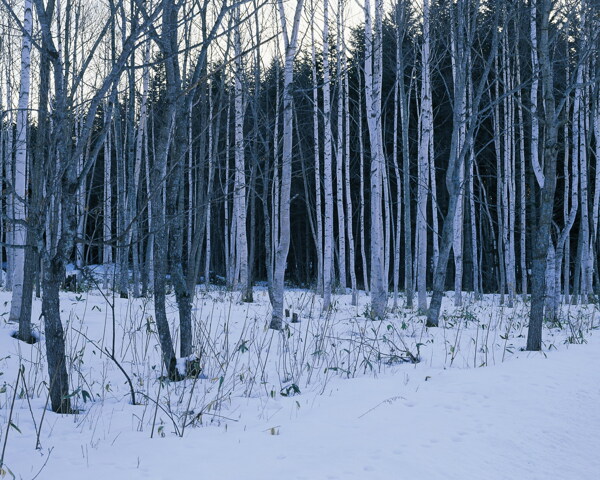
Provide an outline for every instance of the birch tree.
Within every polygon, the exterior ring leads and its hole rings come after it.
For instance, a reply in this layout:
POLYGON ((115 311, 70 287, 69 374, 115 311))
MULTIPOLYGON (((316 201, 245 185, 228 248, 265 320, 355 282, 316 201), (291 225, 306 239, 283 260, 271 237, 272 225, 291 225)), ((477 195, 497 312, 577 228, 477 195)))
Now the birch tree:
POLYGON ((385 317, 387 302, 387 280, 384 276, 384 267, 383 263, 384 255, 382 207, 383 195, 383 170, 385 166, 383 149, 381 107, 382 63, 382 28, 383 0, 375 0, 375 18, 374 25, 371 19, 371 6, 369 0, 365 0, 364 6, 365 18, 365 62, 364 69, 365 91, 367 110, 367 123, 369 132, 371 163, 370 181, 371 199, 371 219, 370 234, 371 238, 370 267, 370 286, 372 317, 381 319, 385 317))
POLYGON ((14 274, 11 307, 9 321, 19 322, 19 328, 18 337, 25 341, 30 341, 32 335, 31 330, 31 318, 23 318, 21 311, 23 301, 25 261, 25 251, 27 230, 25 222, 27 201, 26 190, 27 155, 28 140, 27 136, 30 87, 32 16, 32 5, 31 0, 24 0, 23 27, 21 54, 20 84, 16 128, 14 185, 13 183, 14 209, 13 241, 15 246, 14 263, 14 274))
POLYGON ((243 78, 240 28, 240 12, 237 8, 234 33, 235 55, 235 171, 234 194, 234 207, 236 222, 236 251, 239 258, 239 280, 242 292, 242 300, 246 302, 252 302, 252 287, 250 281, 248 263, 248 249, 246 215, 246 189, 244 143, 244 134, 243 130, 244 122, 243 78))
POLYGON ((341 12, 341 31, 339 34, 342 40, 341 46, 341 50, 343 77, 343 88, 345 115, 345 158, 344 167, 345 189, 345 204, 347 220, 346 222, 348 243, 349 273, 351 283, 352 293, 351 304, 355 307, 358 303, 357 283, 355 261, 355 248, 353 224, 353 209, 351 192, 350 187, 350 162, 351 156, 350 147, 351 129, 350 110, 350 92, 346 48, 344 24, 345 16, 345 4, 342 0, 340 4, 341 12))
POLYGON ((337 124, 336 161, 336 206, 338 223, 338 258, 339 286, 344 295, 346 292, 346 221, 344 201, 344 162, 348 160, 344 158, 345 153, 344 148, 344 91, 342 69, 342 57, 344 54, 342 47, 342 41, 343 37, 342 28, 343 7, 341 1, 338 0, 336 52, 337 52, 336 78, 337 90, 337 124))
POLYGON ((327 310, 331 304, 332 285, 333 281, 334 219, 333 180, 332 167, 333 163, 332 148, 331 109, 331 87, 329 61, 329 0, 324 0, 323 51, 323 119, 324 151, 324 174, 323 178, 324 186, 325 216, 324 227, 323 278, 324 293, 323 310, 327 310))
POLYGON ((402 137, 402 152, 403 162, 402 183, 404 207, 404 255, 405 261, 404 265, 406 300, 406 308, 413 309, 413 298, 414 294, 413 283, 413 265, 412 234, 411 203, 410 166, 409 121, 410 90, 407 91, 405 83, 405 66, 403 47, 403 41, 406 34, 407 16, 407 3, 403 1, 396 5, 397 21, 396 47, 397 51, 397 77, 399 100, 402 137))
MULTIPOLYGON (((468 2, 461 0, 451 8, 456 8, 456 40, 457 44, 456 79, 453 94, 453 126, 450 153, 446 175, 446 185, 449 196, 447 213, 444 218, 440 246, 440 256, 434 272, 433 293, 431 302, 427 314, 427 326, 434 327, 438 326, 449 255, 451 249, 455 218, 457 206, 464 184, 461 180, 461 171, 470 171, 470 164, 467 147, 473 137, 480 115, 480 103, 486 86, 488 82, 488 76, 497 52, 498 42, 497 23, 492 24, 492 42, 491 49, 484 61, 481 76, 478 81, 473 100, 471 115, 466 121, 466 126, 460 116, 467 98, 467 91, 468 79, 471 74, 470 52, 473 48, 479 10, 477 3, 472 5, 468 2), (457 147, 463 130, 465 133, 463 147, 459 151, 457 147)), ((492 21, 497 22, 498 11, 492 21)))
POLYGON ((429 181, 430 147, 433 124, 433 115, 430 70, 430 11, 429 0, 423 0, 423 43, 421 49, 421 97, 418 157, 418 171, 416 229, 417 272, 418 308, 423 312, 427 310, 427 207, 429 181))
POLYGON ((275 256, 275 264, 273 280, 272 319, 269 327, 276 330, 281 330, 283 322, 284 294, 284 281, 286 264, 290 243, 290 214, 292 163, 292 143, 293 129, 292 121, 293 115, 292 108, 293 94, 292 90, 293 82, 293 63, 296 53, 301 14, 304 0, 297 0, 295 4, 294 15, 290 30, 288 27, 283 0, 278 0, 278 6, 284 43, 285 59, 283 94, 283 143, 282 164, 281 197, 278 219, 280 226, 278 238, 274 239, 277 245, 275 256))
POLYGON ((532 3, 532 28, 537 25, 538 17, 540 22, 539 61, 539 73, 542 91, 544 138, 542 155, 544 160, 543 183, 541 187, 540 198, 533 242, 530 320, 527 339, 527 350, 540 350, 542 345, 542 328, 544 312, 546 258, 551 240, 550 231, 554 206, 554 197, 556 186, 556 174, 558 130, 557 112, 554 94, 554 76, 550 51, 549 29, 550 25, 550 15, 552 8, 553 0, 541 0, 539 8, 534 10, 535 2, 532 3))
MULTIPOLYGON (((315 185, 316 235, 317 239, 316 243, 317 263, 317 291, 323 296, 324 274, 323 245, 323 227, 322 206, 320 152, 319 105, 317 71, 317 64, 314 26, 314 22, 311 22, 311 66, 313 114, 313 148, 315 176, 315 185)), ((314 1, 311 1, 311 9, 314 18, 316 13, 316 9, 314 5, 314 1)))

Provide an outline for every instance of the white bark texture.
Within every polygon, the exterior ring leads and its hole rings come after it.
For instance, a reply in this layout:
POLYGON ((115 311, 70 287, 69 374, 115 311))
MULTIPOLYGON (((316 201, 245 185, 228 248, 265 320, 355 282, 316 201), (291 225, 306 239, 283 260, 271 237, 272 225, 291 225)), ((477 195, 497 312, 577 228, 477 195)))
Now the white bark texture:
POLYGON ((273 238, 276 243, 274 280, 273 291, 273 308, 270 328, 278 330, 282 329, 284 302, 284 281, 287 258, 289 250, 291 233, 290 228, 290 203, 292 168, 293 104, 293 61, 296 54, 298 34, 303 6, 303 0, 297 0, 291 32, 288 29, 283 0, 278 0, 278 4, 285 49, 285 59, 283 101, 283 142, 280 208, 278 218, 280 226, 279 236, 273 238))
POLYGON ((421 91, 420 134, 418 152, 417 216, 416 220, 417 276, 418 308, 424 312, 427 308, 427 223, 427 207, 430 170, 430 147, 433 118, 430 78, 430 55, 429 0, 423 0, 423 42, 421 53, 422 70, 421 75, 421 91))
POLYGON ((365 0, 365 62, 364 71, 368 126, 370 142, 371 164, 370 184, 371 190, 371 223, 370 227, 371 239, 371 269, 370 276, 372 317, 380 319, 384 318, 387 304, 387 279, 385 278, 384 259, 382 204, 383 198, 383 172, 385 165, 383 149, 381 107, 382 65, 382 26, 383 0, 375 0, 375 22, 372 26, 370 0, 365 0))
POLYGON ((238 12, 235 31, 235 111, 235 170, 234 193, 234 206, 236 222, 236 250, 239 260, 239 285, 242 291, 242 300, 247 301, 251 299, 249 280, 248 257, 248 247, 246 219, 246 190, 244 142, 244 111, 242 75, 243 76, 242 64, 241 41, 239 27, 239 12, 238 12))
POLYGON ((9 320, 16 322, 20 320, 23 297, 23 290, 25 250, 27 228, 25 224, 26 216, 26 183, 27 161, 27 131, 30 88, 32 16, 32 0, 24 0, 23 30, 21 56, 20 84, 16 130, 13 205, 13 217, 15 222, 13 227, 14 257, 14 270, 12 298, 9 320))

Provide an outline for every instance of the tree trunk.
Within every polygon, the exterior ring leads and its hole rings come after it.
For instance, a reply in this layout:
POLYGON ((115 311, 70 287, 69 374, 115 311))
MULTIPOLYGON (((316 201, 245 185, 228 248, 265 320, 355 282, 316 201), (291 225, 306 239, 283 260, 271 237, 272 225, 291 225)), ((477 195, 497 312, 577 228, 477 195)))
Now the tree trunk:
POLYGON ((235 115, 235 169, 234 192, 234 202, 236 213, 236 248, 240 261, 240 269, 239 281, 242 292, 242 302, 253 302, 252 287, 250 281, 248 263, 248 243, 247 239, 246 202, 245 153, 244 133, 243 131, 244 121, 242 81, 243 71, 241 65, 242 58, 239 20, 239 8, 235 19, 236 25, 234 33, 235 41, 235 115))
POLYGON ((333 208, 332 165, 333 161, 332 154, 332 140, 330 94, 331 88, 329 64, 329 38, 328 34, 329 30, 329 0, 324 0, 323 54, 323 114, 324 136, 324 189, 325 209, 324 242, 323 284, 324 292, 323 310, 327 310, 331 304, 333 272, 334 228, 333 229, 334 217, 333 208))
MULTIPOLYGON (((429 158, 431 138, 433 127, 433 117, 430 78, 430 15, 429 0, 423 0, 423 43, 421 51, 422 74, 421 85, 421 103, 418 158, 417 217, 416 221, 417 249, 417 274, 418 308, 423 312, 427 310, 427 207, 430 163, 433 159, 429 158)), ((433 205, 434 215, 438 205, 433 205)))
MULTIPOLYGON (((543 96, 545 129, 543 146, 544 168, 544 183, 541 189, 537 223, 535 227, 534 236, 532 271, 532 291, 530 317, 527 341, 527 351, 541 350, 542 344, 542 327, 544 315, 545 280, 546 258, 551 239, 550 230, 554 205, 554 197, 556 185, 556 160, 558 151, 557 136, 557 119, 555 115, 554 82, 549 42, 549 22, 552 5, 552 0, 541 0, 541 7, 539 12, 541 29, 539 52, 539 62, 543 96)), ((537 12, 535 0, 532 3, 532 28, 535 24, 537 12)))
POLYGON ((283 322, 284 296, 284 281, 286 264, 290 243, 290 213, 291 191, 292 161, 292 147, 293 127, 292 123, 293 79, 293 63, 296 53, 298 33, 303 4, 303 0, 297 0, 292 28, 289 36, 283 0, 278 0, 278 4, 283 33, 285 48, 285 61, 283 99, 283 143, 280 208, 278 218, 280 226, 275 255, 275 266, 273 284, 272 319, 269 327, 276 330, 281 330, 283 322))
MULTIPOLYGON (((323 295, 323 278, 324 273, 323 248, 323 232, 322 209, 321 178, 319 138, 319 109, 318 90, 316 50, 314 32, 314 23, 311 21, 311 61, 313 116, 313 139, 315 179, 316 240, 315 244, 317 257, 317 290, 318 294, 323 295)), ((314 16, 315 10, 313 3, 311 3, 311 8, 314 16)))
POLYGON ((370 184, 371 190, 371 273, 371 305, 373 318, 381 319, 385 317, 387 302, 387 280, 384 276, 384 255, 382 206, 383 170, 385 166, 382 135, 381 94, 382 76, 382 26, 383 4, 382 0, 375 0, 375 22, 372 26, 370 0, 365 0, 365 62, 364 71, 368 126, 370 142, 371 162, 370 184))
POLYGON ((26 186, 27 152, 28 140, 27 136, 30 83, 31 52, 32 8, 31 0, 25 0, 24 5, 23 36, 22 41, 20 83, 16 130, 16 147, 14 181, 13 185, 14 211, 13 241, 15 246, 14 263, 14 274, 11 306, 9 321, 14 322, 19 322, 19 330, 18 337, 22 340, 27 341, 31 340, 31 318, 21 315, 22 306, 24 301, 24 294, 32 295, 32 289, 24 287, 24 279, 27 232, 26 219, 27 199, 26 186))

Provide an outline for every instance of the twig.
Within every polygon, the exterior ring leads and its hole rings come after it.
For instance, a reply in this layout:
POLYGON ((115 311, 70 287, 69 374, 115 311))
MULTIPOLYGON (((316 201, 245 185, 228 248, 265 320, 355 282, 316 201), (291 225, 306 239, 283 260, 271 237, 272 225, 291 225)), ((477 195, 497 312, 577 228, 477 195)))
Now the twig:
POLYGON ((7 427, 1 455, 0 456, 0 469, 4 464, 5 451, 7 444, 10 428, 12 424, 12 419, 17 392, 19 381, 21 374, 21 369, 23 368, 22 364, 19 364, 19 371, 16 382, 14 387, 14 391, 10 409, 7 427))
POLYGON ((46 412, 48 408, 48 404, 50 397, 50 389, 48 389, 48 392, 45 404, 40 422, 39 428, 38 429, 36 433, 36 449, 41 449, 41 444, 40 440, 41 432, 42 427, 46 412))
POLYGON ((47 464, 49 460, 51 454, 54 448, 55 447, 51 447, 48 452, 47 458, 46 459, 44 463, 40 469, 37 473, 32 479, 33 480, 35 480, 40 474, 43 470, 47 464))
POLYGON ((129 386, 130 390, 130 394, 133 405, 137 405, 135 394, 135 392, 131 378, 122 366, 118 360, 114 357, 114 351, 111 353, 105 346, 104 350, 95 342, 85 335, 84 333, 73 327, 71 328, 78 333, 94 346, 102 352, 103 351, 106 353, 110 360, 112 360, 119 369, 123 374, 129 386))
MULTIPOLYGON (((155 403, 155 411, 154 413, 152 426, 151 433, 151 440, 153 437, 158 409, 160 405, 158 401, 160 397, 160 393, 162 388, 162 380, 159 379, 159 387, 157 395, 157 400, 155 403)), ((148 396, 143 393, 141 394, 144 396, 149 400, 153 400, 148 396)), ((163 367, 161 367, 161 377, 163 372, 163 367)))

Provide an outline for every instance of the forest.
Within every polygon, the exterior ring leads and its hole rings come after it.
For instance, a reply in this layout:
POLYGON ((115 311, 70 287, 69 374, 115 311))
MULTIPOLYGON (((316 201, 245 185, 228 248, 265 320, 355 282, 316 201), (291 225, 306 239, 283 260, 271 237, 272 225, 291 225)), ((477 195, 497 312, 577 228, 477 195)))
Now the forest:
MULTIPOLYGON (((379 341, 381 324, 395 340, 392 362, 419 364, 425 341, 404 339, 400 330, 448 328, 449 318, 469 323, 478 307, 499 322, 498 345, 504 362, 509 338, 522 338, 521 351, 548 350, 543 333, 565 328, 569 343, 585 343, 584 332, 592 332, 600 289, 599 254, 600 177, 600 0, 581 0, 0 0, 0 253, 5 325, 15 326, 14 341, 37 348, 45 392, 32 394, 55 413, 79 414, 94 389, 80 382, 73 345, 85 344, 113 367, 131 404, 164 411, 160 397, 164 382, 182 386, 207 378, 210 363, 229 366, 233 356, 197 305, 246 316, 235 351, 253 350, 264 377, 270 343, 248 344, 246 324, 254 307, 262 322, 255 335, 283 340, 295 323, 303 323, 310 295, 310 318, 327 323, 341 308, 379 341), (127 345, 135 335, 128 314, 141 307, 139 330, 148 327, 158 360, 153 367, 158 394, 146 390, 127 345), (102 308, 102 339, 84 330, 86 311, 97 316, 102 308), (83 312, 67 305, 93 297, 83 312)), ((285 397, 300 393, 301 383, 290 372, 274 390, 285 397)), ((247 381, 223 366, 215 402, 222 408, 224 384, 247 381)), ((467 362, 474 366, 489 365, 487 345, 467 362)), ((189 420, 187 410, 176 432, 182 434, 189 420)), ((380 350, 370 361, 384 361, 380 350)), ((447 357, 455 361, 457 343, 447 357)))

